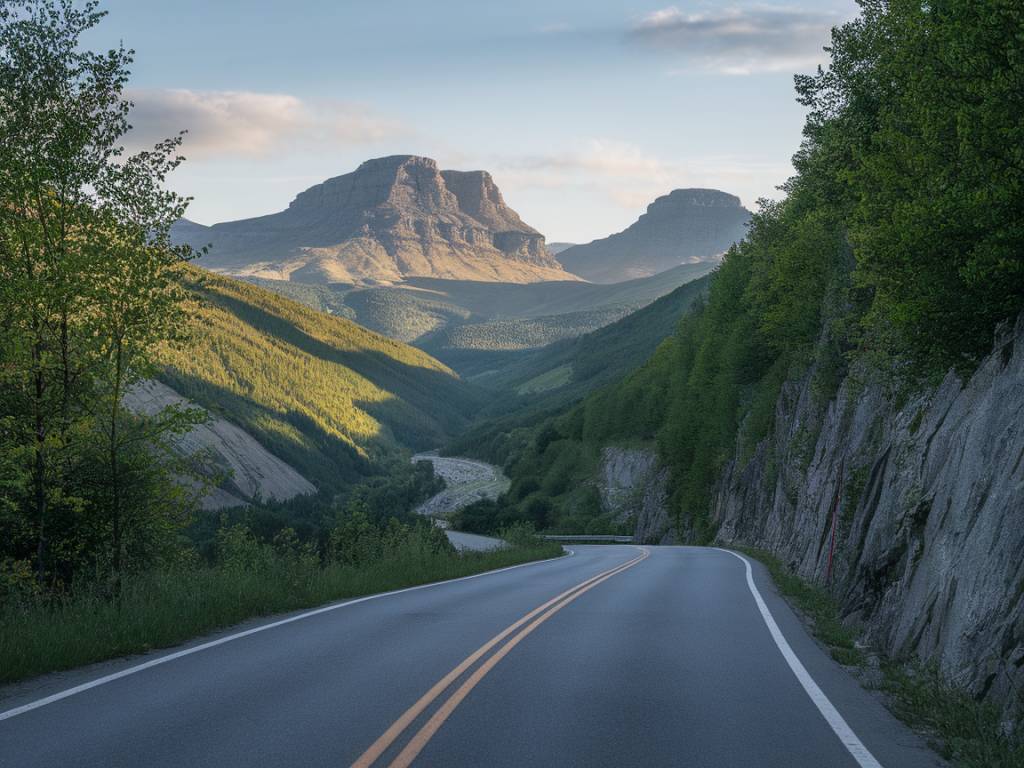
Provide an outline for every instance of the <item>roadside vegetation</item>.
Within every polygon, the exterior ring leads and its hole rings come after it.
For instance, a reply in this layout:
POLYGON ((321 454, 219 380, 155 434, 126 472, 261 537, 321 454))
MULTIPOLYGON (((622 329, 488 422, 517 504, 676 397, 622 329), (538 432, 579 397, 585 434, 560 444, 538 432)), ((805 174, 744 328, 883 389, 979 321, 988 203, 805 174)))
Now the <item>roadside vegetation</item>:
MULTIPOLYGON (((911 663, 901 663, 883 659, 881 665, 881 682, 874 685, 884 694, 888 707, 903 721, 922 732, 942 756, 958 768, 1017 768, 1024 764, 1024 733, 1008 734, 997 706, 980 702, 944 681, 936 670, 911 663)), ((842 623, 837 604, 824 588, 810 583, 793 573, 776 557, 767 551, 743 547, 733 547, 765 565, 780 592, 806 619, 811 631, 837 661, 845 666, 864 669, 870 656, 866 648, 858 644, 857 633, 842 623)))
POLYGON ((202 634, 255 617, 316 606, 338 600, 458 577, 561 555, 561 546, 535 538, 531 529, 520 524, 501 533, 514 546, 490 552, 456 553, 442 530, 422 520, 410 525, 393 518, 376 524, 361 506, 357 505, 339 518, 322 545, 300 539, 290 527, 280 530, 269 542, 256 536, 246 524, 224 522, 216 534, 213 562, 203 562, 187 551, 178 562, 125 577, 116 596, 96 585, 42 600, 33 595, 8 595, 0 607, 0 683, 11 682, 35 675, 177 644, 202 634))
POLYGON ((123 149, 130 128, 125 94, 133 52, 125 48, 96 53, 81 46, 105 16, 94 2, 0 1, 0 370, 0 682, 172 643, 247 618, 355 595, 457 576, 558 553, 518 528, 509 532, 517 546, 496 553, 459 555, 442 533, 411 516, 412 508, 444 486, 427 465, 410 466, 407 448, 432 446, 464 426, 479 397, 449 370, 423 352, 245 283, 205 273, 188 265, 195 252, 172 244, 169 232, 189 202, 164 188, 165 176, 181 163, 179 135, 133 155, 123 149), (214 477, 203 456, 181 457, 175 439, 207 417, 201 408, 170 407, 148 416, 126 408, 126 392, 150 378, 162 378, 181 394, 243 427, 314 482, 320 493, 283 502, 261 500, 219 516, 199 511, 199 500, 214 477))

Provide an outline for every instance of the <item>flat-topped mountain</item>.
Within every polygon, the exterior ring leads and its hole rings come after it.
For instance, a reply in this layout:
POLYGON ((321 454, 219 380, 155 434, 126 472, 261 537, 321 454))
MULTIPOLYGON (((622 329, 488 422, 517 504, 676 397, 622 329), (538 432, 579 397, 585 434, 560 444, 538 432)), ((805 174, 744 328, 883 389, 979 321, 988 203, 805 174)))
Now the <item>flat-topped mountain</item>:
POLYGON ((738 197, 717 190, 705 189, 678 189, 656 199, 636 222, 622 232, 582 245, 573 246, 558 253, 557 258, 566 269, 592 282, 610 283, 650 276, 681 264, 714 259, 728 249, 730 245, 744 237, 751 213, 742 206, 738 197))
POLYGON ((231 274, 310 282, 392 282, 408 277, 422 277, 522 283, 573 279, 548 252, 543 235, 523 222, 517 213, 506 205, 490 174, 485 171, 441 171, 433 159, 406 155, 367 160, 351 173, 332 178, 299 194, 284 212, 205 227, 188 221, 179 222, 171 233, 178 241, 200 246, 209 243, 212 251, 199 262, 206 268, 231 274))

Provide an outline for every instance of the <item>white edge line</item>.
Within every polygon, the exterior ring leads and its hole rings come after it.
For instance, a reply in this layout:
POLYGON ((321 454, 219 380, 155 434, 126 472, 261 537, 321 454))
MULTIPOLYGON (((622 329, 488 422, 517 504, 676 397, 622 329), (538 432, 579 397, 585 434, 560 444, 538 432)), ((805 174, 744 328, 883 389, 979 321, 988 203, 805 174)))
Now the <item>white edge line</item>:
POLYGON ((715 547, 720 551, 736 557, 745 564, 747 584, 763 619, 775 643, 798 681, 841 742, 861 768, 883 768, 879 762, 863 744, 836 708, 820 688, 794 652, 778 626, 755 584, 750 561, 745 557, 735 552, 715 547))
POLYGON ((524 567, 557 561, 575 555, 575 550, 564 549, 568 555, 524 563, 447 580, 431 582, 391 591, 369 595, 321 607, 185 649, 113 673, 0 713, 0 721, 6 720, 94 688, 162 664, 236 640, 307 618, 368 601, 500 573, 524 567))

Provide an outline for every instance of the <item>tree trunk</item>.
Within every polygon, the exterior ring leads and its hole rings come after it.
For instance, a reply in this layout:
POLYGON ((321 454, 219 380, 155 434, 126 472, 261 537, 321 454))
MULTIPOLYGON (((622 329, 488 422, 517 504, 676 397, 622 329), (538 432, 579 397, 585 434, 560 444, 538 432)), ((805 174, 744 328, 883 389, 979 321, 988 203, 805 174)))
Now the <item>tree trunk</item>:
POLYGON ((109 451, 111 494, 111 505, 113 548, 113 570, 115 591, 119 590, 122 566, 122 521, 119 452, 119 433, 118 426, 121 401, 121 391, 123 376, 123 348, 122 343, 119 339, 116 343, 115 360, 115 376, 113 384, 110 423, 109 451))
POLYGON ((35 434, 34 457, 32 472, 32 479, 34 494, 35 515, 38 522, 38 536, 36 558, 37 579, 41 585, 45 582, 47 497, 46 476, 46 423, 44 413, 45 380, 42 368, 42 355, 41 344, 37 339, 32 352, 34 368, 34 418, 35 434))

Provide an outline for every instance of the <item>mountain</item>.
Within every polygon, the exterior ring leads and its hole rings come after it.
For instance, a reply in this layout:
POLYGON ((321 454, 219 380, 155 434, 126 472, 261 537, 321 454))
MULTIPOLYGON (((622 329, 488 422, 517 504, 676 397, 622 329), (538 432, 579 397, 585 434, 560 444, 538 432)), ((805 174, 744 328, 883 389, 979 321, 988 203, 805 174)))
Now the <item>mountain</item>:
POLYGON ((212 244, 211 252, 200 260, 203 267, 222 273, 318 283, 341 282, 392 282, 411 276, 520 283, 553 280, 576 280, 549 254, 542 235, 522 221, 516 212, 508 207, 487 171, 441 171, 433 159, 403 155, 368 160, 351 173, 329 179, 300 193, 283 212, 205 227, 189 221, 179 222, 171 232, 176 241, 198 246, 212 244))
MULTIPOLYGON (((407 456, 409 451, 434 447, 466 427, 473 412, 484 403, 480 393, 426 353, 368 330, 344 318, 323 314, 259 287, 190 267, 186 272, 185 287, 191 292, 196 329, 188 347, 164 353, 161 382, 183 397, 247 432, 266 449, 320 489, 334 489, 380 471, 387 461, 407 456)), ((236 488, 223 488, 238 497, 236 488)))
POLYGON ((560 242, 547 243, 547 249, 552 255, 556 255, 567 249, 576 245, 576 243, 560 242))
POLYGON ((613 283, 657 274, 684 263, 714 260, 734 243, 744 237, 750 214, 736 196, 712 189, 678 189, 655 200, 633 225, 623 231, 587 244, 570 247, 558 253, 558 260, 566 270, 595 283, 613 283))
POLYGON ((642 365, 665 339, 672 336, 684 315, 707 293, 711 275, 683 284, 667 295, 611 324, 576 338, 564 340, 519 356, 509 361, 500 369, 478 377, 474 380, 499 394, 480 412, 474 426, 447 446, 446 452, 484 455, 493 460, 501 458, 480 450, 482 446, 493 445, 502 435, 542 420, 544 416, 562 411, 570 404, 601 388, 620 380, 642 365))
POLYGON ((588 392, 626 375, 649 358, 660 343, 674 332, 682 317, 699 298, 706 295, 710 278, 706 275, 683 285, 639 310, 624 315, 621 319, 576 338, 566 339, 535 350, 514 364, 490 377, 482 377, 478 380, 489 387, 499 386, 513 390, 520 395, 549 401, 545 405, 553 405, 555 400, 565 401, 577 398, 588 392))

